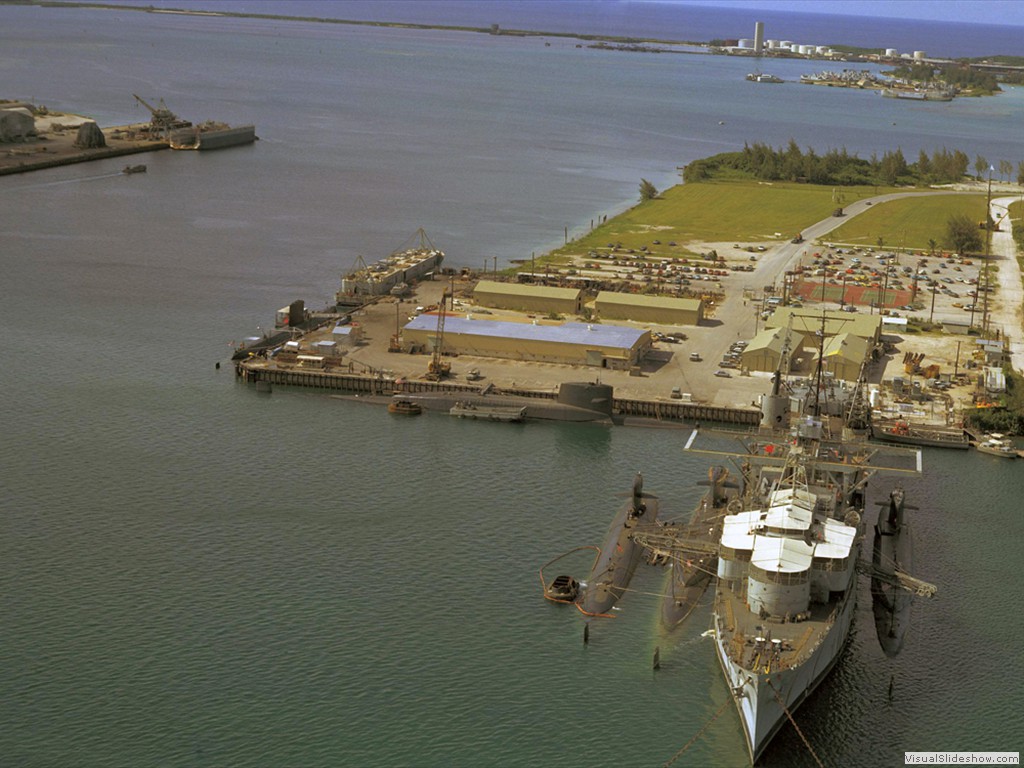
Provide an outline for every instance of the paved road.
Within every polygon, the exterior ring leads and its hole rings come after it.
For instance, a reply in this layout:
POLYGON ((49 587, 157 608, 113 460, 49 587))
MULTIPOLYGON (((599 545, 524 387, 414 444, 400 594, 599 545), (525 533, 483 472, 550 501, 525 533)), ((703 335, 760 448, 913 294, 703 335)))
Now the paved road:
MULTIPOLYGON (((799 244, 788 242, 780 244, 770 249, 760 260, 757 268, 747 284, 759 291, 761 287, 777 283, 786 270, 794 268, 802 257, 815 252, 814 240, 822 238, 852 218, 869 210, 874 205, 898 199, 928 195, 965 194, 962 190, 932 190, 923 192, 891 193, 861 200, 844 207, 844 217, 831 216, 802 230, 804 242, 799 244)), ((743 296, 734 292, 716 309, 716 318, 722 320, 727 326, 740 328, 750 336, 754 327, 754 309, 744 304, 743 296)))
POLYGON ((999 294, 994 306, 990 306, 990 328, 1000 328, 1009 344, 1014 368, 1024 374, 1024 287, 1019 263, 1016 258, 1016 245, 1012 236, 1012 229, 1008 213, 1008 205, 1019 200, 1019 196, 997 198, 990 201, 990 217, 999 224, 999 229, 992 233, 991 246, 991 258, 998 266, 999 294))

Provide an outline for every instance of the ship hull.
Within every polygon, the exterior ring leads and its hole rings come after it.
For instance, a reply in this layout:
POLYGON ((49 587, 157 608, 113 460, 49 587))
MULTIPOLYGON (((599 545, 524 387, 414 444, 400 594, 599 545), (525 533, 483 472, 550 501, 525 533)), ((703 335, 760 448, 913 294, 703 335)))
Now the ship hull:
POLYGON ((256 141, 255 128, 252 124, 233 128, 195 132, 191 133, 187 132, 180 138, 171 138, 170 145, 172 149, 181 150, 210 150, 250 144, 256 141))
POLYGON ((966 450, 969 446, 969 441, 963 433, 947 432, 922 432, 912 431, 907 434, 896 433, 884 428, 871 430, 873 439, 886 442, 923 447, 930 447, 966 450))
MULTIPOLYGON (((841 600, 834 625, 822 638, 810 656, 797 666, 768 673, 755 673, 736 664, 729 656, 720 639, 716 638, 716 654, 738 711, 752 764, 756 762, 774 737, 788 720, 786 710, 792 715, 798 708, 826 678, 840 657, 850 629, 856 606, 855 583, 851 583, 850 587, 841 600), (780 700, 786 705, 783 710, 780 700)), ((721 619, 716 617, 721 637, 721 619)))

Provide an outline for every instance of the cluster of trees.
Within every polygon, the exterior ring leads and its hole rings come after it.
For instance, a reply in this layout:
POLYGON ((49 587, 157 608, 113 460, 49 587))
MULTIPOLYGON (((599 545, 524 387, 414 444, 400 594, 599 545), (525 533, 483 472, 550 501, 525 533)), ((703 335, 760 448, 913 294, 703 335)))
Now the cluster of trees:
MULTIPOLYGON (((929 154, 922 149, 915 163, 908 163, 900 149, 884 152, 880 158, 874 153, 870 159, 863 159, 845 149, 830 149, 819 156, 812 147, 803 151, 792 138, 786 147, 777 149, 762 143, 747 144, 741 152, 724 153, 692 162, 684 167, 683 182, 692 183, 718 178, 754 178, 767 181, 786 181, 836 185, 924 185, 962 182, 971 161, 963 151, 942 148, 929 154)), ((980 180, 990 168, 987 160, 978 155, 974 164, 980 180)), ((1000 171, 1008 178, 1014 167, 1009 161, 999 161, 1000 171)), ((1018 183, 1024 184, 1024 161, 1018 164, 1018 183)))
POLYGON ((899 66, 892 72, 895 76, 909 80, 927 83, 937 82, 964 90, 979 91, 987 93, 992 93, 1001 90, 998 84, 996 76, 992 73, 975 70, 965 65, 951 63, 935 66, 928 64, 919 64, 899 66))

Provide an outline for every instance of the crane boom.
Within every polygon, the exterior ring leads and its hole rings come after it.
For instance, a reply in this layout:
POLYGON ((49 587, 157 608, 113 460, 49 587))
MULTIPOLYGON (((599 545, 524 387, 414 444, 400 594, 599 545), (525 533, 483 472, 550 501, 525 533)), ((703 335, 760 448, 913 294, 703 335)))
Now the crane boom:
POLYGON ((447 288, 442 294, 439 304, 438 319, 436 333, 434 339, 434 347, 431 361, 428 367, 428 379, 437 380, 448 376, 451 369, 450 363, 441 361, 448 294, 447 288))

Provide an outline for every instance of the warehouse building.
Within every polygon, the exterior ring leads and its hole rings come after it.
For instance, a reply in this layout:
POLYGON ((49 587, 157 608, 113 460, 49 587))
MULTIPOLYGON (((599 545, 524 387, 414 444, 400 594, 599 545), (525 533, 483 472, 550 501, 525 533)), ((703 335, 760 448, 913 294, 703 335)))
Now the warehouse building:
POLYGON ((698 325, 703 319, 703 302, 698 299, 664 297, 602 291, 598 294, 595 304, 596 311, 601 318, 667 325, 698 325))
POLYGON ((582 311, 583 301, 583 288, 562 288, 527 284, 507 283, 485 280, 480 280, 473 291, 473 299, 477 304, 487 307, 520 311, 576 315, 582 311))
POLYGON ((792 359, 798 348, 791 344, 787 350, 786 341, 786 330, 782 328, 764 329, 752 339, 741 355, 742 366, 750 371, 773 372, 777 370, 790 370, 792 366, 792 359))
MULTIPOLYGON (((824 334, 826 338, 848 333, 868 341, 871 347, 879 343, 882 324, 882 316, 830 310, 825 312, 824 334)), ((795 347, 809 346, 817 348, 817 333, 822 327, 822 312, 809 310, 780 307, 765 321, 766 328, 788 328, 792 319, 792 331, 803 338, 795 347)))
MULTIPOLYGON (((589 366, 626 370, 639 364, 651 347, 650 331, 622 327, 573 323, 550 325, 464 318, 448 316, 445 321, 442 353, 589 366)), ((437 335, 437 316, 425 314, 412 319, 403 329, 403 350, 409 352, 432 353, 437 335)))
POLYGON ((862 366, 868 358, 872 345, 865 339, 850 333, 843 333, 825 340, 823 352, 823 369, 838 379, 849 381, 856 381, 859 377, 862 366))

